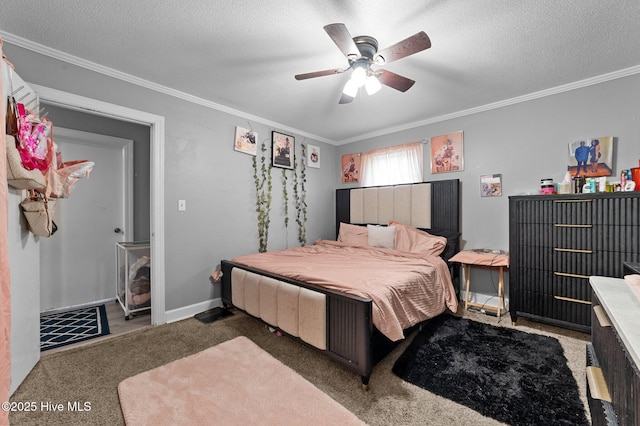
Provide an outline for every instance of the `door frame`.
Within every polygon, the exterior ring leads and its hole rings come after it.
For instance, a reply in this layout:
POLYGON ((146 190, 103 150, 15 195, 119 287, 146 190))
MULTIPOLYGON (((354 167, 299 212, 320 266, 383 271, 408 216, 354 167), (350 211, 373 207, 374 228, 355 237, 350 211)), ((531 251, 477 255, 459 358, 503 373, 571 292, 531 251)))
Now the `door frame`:
POLYGON ((150 228, 151 250, 151 273, 153 277, 151 284, 151 322, 153 326, 166 323, 165 300, 165 239, 164 194, 165 118, 151 113, 93 99, 35 84, 28 83, 39 96, 40 101, 65 108, 124 121, 146 125, 150 127, 150 228))

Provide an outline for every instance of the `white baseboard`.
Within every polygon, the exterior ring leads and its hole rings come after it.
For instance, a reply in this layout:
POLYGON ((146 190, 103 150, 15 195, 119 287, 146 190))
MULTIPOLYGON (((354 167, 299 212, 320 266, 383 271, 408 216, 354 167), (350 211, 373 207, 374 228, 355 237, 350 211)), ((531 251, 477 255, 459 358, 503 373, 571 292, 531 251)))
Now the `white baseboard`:
POLYGON ((223 307, 223 304, 221 298, 217 298, 195 304, 172 310, 166 311, 165 316, 166 323, 176 322, 184 319, 192 317, 197 314, 216 307, 223 307))

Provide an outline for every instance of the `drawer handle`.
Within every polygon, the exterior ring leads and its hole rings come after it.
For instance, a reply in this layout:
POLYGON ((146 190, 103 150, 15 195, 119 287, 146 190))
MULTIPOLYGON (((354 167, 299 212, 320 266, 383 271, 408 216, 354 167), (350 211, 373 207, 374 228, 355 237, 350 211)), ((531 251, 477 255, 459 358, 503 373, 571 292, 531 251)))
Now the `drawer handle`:
POLYGON ((586 372, 587 382, 589 387, 590 393, 592 398, 602 400, 607 402, 611 402, 611 398, 601 369, 597 367, 591 366, 586 367, 586 372))
POLYGON ((574 274, 569 273, 557 272, 554 271, 554 274, 558 276, 562 276, 576 278, 589 279, 589 276, 574 274))
POLYGON ((593 310, 601 327, 611 327, 612 325, 605 311, 604 310, 601 305, 597 305, 593 307, 593 310))
POLYGON ((577 299, 554 295, 554 298, 560 300, 571 302, 585 304, 590 305, 593 304, 589 301, 588 301, 577 299))
POLYGON ((554 200, 554 203, 574 203, 587 202, 591 202, 594 200, 592 199, 582 199, 578 200, 554 200))
POLYGON ((594 226, 590 224, 554 224, 555 227, 577 228, 591 228, 594 226))
POLYGON ((592 254, 593 252, 592 250, 574 249, 558 248, 554 248, 555 251, 566 252, 579 253, 592 254))

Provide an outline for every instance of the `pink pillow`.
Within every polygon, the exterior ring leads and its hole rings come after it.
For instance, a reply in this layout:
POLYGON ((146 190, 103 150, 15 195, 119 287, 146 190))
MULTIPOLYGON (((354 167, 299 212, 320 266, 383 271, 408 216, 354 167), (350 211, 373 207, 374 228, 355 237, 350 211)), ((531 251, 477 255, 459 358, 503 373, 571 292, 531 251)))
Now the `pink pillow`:
POLYGON ((351 245, 356 246, 368 246, 368 232, 366 226, 361 226, 348 224, 340 222, 340 225, 338 237, 338 241, 351 245))
POLYGON ((413 227, 394 221, 389 221, 389 225, 396 226, 395 249, 401 251, 416 253, 425 253, 431 255, 438 256, 444 251, 447 241, 445 237, 435 236, 413 227))

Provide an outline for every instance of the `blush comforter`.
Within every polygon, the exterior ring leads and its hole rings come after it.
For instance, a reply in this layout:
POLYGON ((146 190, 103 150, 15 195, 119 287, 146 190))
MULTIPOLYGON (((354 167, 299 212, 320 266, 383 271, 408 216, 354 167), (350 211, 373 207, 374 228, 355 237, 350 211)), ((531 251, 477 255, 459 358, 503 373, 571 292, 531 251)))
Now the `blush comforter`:
POLYGON ((314 245, 273 252, 260 253, 236 257, 233 262, 339 292, 371 299, 373 303, 373 322, 377 329, 392 341, 397 341, 404 338, 403 330, 427 319, 437 316, 448 308, 455 313, 457 309, 457 300, 447 265, 440 257, 381 248, 354 246, 335 241, 319 240, 314 245))

